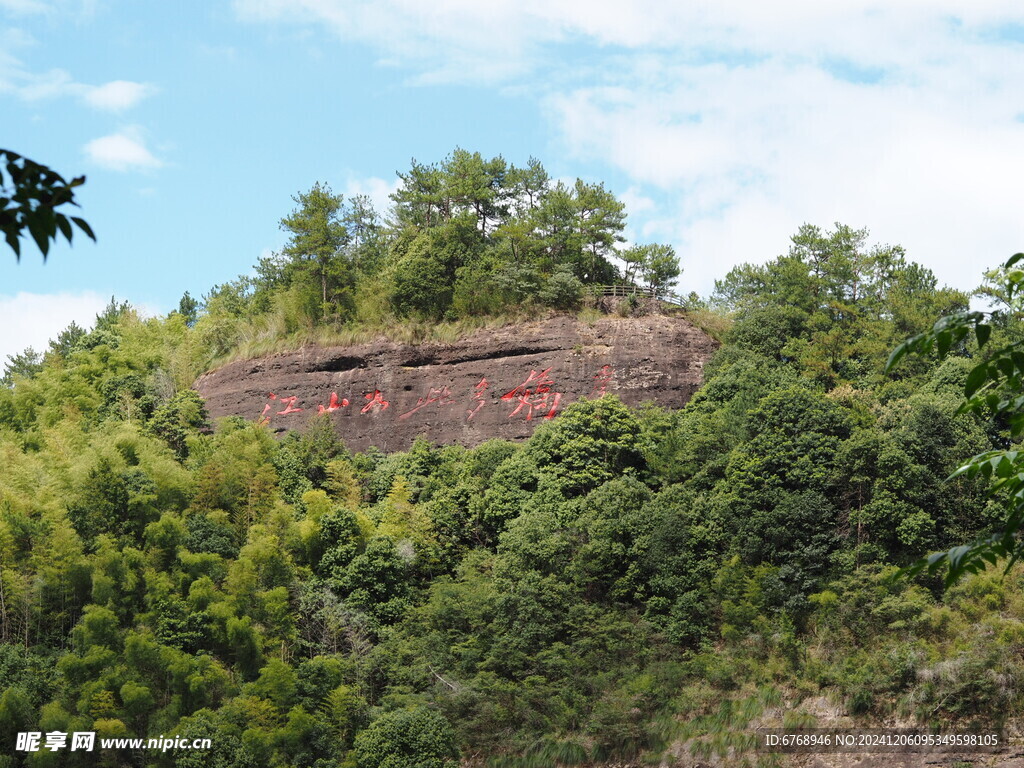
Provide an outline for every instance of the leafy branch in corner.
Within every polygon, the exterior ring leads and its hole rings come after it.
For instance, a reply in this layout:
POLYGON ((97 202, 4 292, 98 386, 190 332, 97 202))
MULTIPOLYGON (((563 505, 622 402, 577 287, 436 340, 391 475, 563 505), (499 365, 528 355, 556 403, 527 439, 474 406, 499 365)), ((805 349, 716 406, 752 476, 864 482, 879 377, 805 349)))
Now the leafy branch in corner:
MULTIPOLYGON (((944 566, 948 566, 945 582, 947 588, 965 574, 979 572, 1001 560, 1007 560, 1007 572, 1024 553, 1024 548, 1019 535, 1024 523, 1024 451, 1007 449, 983 452, 973 457, 951 474, 947 481, 962 477, 990 480, 988 494, 1004 505, 1006 514, 1000 530, 967 544, 957 546, 947 551, 934 553, 917 561, 902 572, 911 577, 924 572, 935 574, 944 566)), ((990 414, 1007 424, 1012 441, 1018 441, 1024 433, 1024 338, 989 351, 983 360, 971 369, 965 383, 964 400, 956 413, 990 414)), ((906 340, 891 353, 885 371, 893 369, 906 354, 937 354, 941 360, 973 335, 982 352, 992 339, 994 312, 969 311, 941 317, 930 330, 906 340)), ((1011 307, 1017 306, 1024 297, 1024 270, 1017 266, 1024 258, 1024 253, 1017 253, 1004 264, 1002 269, 988 275, 998 280, 1000 297, 1011 307)))
POLYGON ((68 181, 51 169, 9 150, 0 149, 0 231, 20 261, 22 233, 27 230, 46 259, 51 242, 58 239, 58 232, 71 243, 74 225, 95 242, 96 238, 90 226, 84 219, 57 211, 63 205, 79 206, 74 199, 74 189, 85 183, 85 176, 76 177, 68 181))

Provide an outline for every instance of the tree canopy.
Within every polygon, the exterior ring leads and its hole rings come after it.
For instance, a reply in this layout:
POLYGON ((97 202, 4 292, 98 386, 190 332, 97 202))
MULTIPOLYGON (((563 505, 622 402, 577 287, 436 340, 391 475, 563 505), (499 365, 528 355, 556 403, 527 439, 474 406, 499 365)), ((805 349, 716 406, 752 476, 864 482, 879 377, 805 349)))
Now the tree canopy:
POLYGON ((957 412, 985 415, 1007 426, 1010 445, 981 452, 967 460, 950 475, 950 481, 960 477, 989 481, 989 493, 1003 508, 1005 516, 1001 524, 984 536, 919 560, 908 572, 915 573, 926 570, 933 574, 945 566, 947 587, 969 573, 978 573, 1004 559, 1008 571, 1024 553, 1019 534, 1024 524, 1024 456, 1017 447, 1024 432, 1024 353, 1020 352, 1024 340, 1010 330, 1018 319, 1024 273, 1018 265, 1024 260, 1024 252, 1013 255, 1000 269, 990 271, 986 293, 998 299, 1001 306, 992 312, 966 311, 940 317, 931 328, 906 340, 892 352, 886 367, 891 370, 909 353, 927 354, 935 352, 941 360, 964 350, 971 339, 976 343, 980 359, 970 369, 963 383, 963 400, 957 412))
POLYGON ((541 162, 531 157, 524 167, 458 148, 439 163, 428 164, 412 159, 410 170, 398 173, 399 182, 389 211, 377 212, 366 195, 346 199, 321 182, 293 197, 295 208, 279 222, 289 239, 280 251, 259 261, 254 274, 214 288, 204 299, 207 315, 217 318, 218 334, 226 351, 239 337, 264 335, 273 327, 282 335, 312 333, 314 328, 340 329, 420 320, 455 321, 526 311, 578 309, 590 285, 623 284, 647 288, 664 297, 680 273, 679 259, 671 246, 659 244, 624 245, 626 207, 601 183, 552 181, 541 162))

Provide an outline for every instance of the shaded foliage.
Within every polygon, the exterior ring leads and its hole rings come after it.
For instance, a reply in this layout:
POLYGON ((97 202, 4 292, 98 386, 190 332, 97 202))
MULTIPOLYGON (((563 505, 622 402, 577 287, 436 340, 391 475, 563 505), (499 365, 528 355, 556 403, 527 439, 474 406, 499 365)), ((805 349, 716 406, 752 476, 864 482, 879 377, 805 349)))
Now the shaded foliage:
MULTIPOLYGON (((1014 391, 997 357, 979 357, 975 339, 951 331, 943 365, 918 360, 891 381, 880 370, 888 341, 963 300, 893 248, 867 248, 860 230, 801 228, 789 254, 761 267, 737 267, 719 286, 717 300, 734 314, 724 346, 706 368, 704 386, 681 411, 628 407, 612 396, 572 403, 520 445, 494 439, 472 449, 416 441, 404 453, 349 452, 326 418, 276 440, 264 426, 233 417, 209 425, 202 401, 188 386, 213 350, 229 350, 243 324, 275 316, 297 323, 378 309, 424 317, 485 309, 490 286, 505 299, 571 306, 585 283, 605 278, 621 224, 621 209, 600 185, 552 185, 538 162, 524 169, 459 150, 438 167, 415 164, 397 193, 394 232, 359 199, 344 202, 322 187, 289 218, 293 252, 262 262, 255 278, 213 290, 193 328, 187 305, 164 319, 144 320, 114 300, 89 333, 73 326, 44 355, 26 360, 0 392, 0 737, 34 729, 212 738, 213 749, 155 755, 157 766, 449 766, 485 754, 494 766, 658 760, 685 741, 699 757, 739 754, 743 728, 772 708, 799 720, 801 698, 831 696, 855 716, 994 724, 1021 705, 1021 587, 1016 571, 1002 581, 982 572, 941 596, 933 581, 894 581, 891 574, 923 551, 1001 532, 1004 510, 987 498, 983 468, 943 484, 965 454, 1002 451, 990 474, 999 479, 1017 436, 1011 414, 959 407, 964 386, 981 399, 1014 391), (389 287, 376 297, 362 292, 383 274, 389 287)), ((1015 317, 999 316, 991 340, 1021 338, 1015 317)))

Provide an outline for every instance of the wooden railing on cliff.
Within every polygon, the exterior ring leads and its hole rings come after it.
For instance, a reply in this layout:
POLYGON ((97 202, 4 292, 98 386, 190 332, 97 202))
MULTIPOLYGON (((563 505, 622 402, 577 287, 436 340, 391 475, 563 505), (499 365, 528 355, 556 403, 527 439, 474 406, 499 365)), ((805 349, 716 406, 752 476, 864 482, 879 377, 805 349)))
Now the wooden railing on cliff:
POLYGON ((621 284, 617 285, 601 285, 589 286, 596 295, 618 297, 627 297, 632 295, 656 299, 666 303, 681 307, 685 306, 683 297, 674 293, 663 291, 656 291, 651 287, 644 288, 633 285, 621 284))

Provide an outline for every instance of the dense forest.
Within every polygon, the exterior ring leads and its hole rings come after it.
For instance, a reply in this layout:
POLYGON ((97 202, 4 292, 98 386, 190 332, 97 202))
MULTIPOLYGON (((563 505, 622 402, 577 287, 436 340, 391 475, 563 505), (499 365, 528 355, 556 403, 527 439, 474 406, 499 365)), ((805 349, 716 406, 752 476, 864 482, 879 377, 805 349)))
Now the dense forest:
MULTIPOLYGON (((958 410, 977 347, 965 338, 942 363, 915 356, 887 375, 883 366, 895 345, 970 301, 893 246, 870 246, 864 230, 802 226, 781 257, 731 270, 708 297, 686 299, 688 314, 723 340, 701 390, 683 410, 629 409, 612 396, 576 402, 520 445, 493 440, 473 449, 416 442, 406 453, 349 452, 325 416, 306 433, 275 439, 265 427, 234 417, 212 425, 190 383, 211 362, 265 344, 398 325, 586 309, 588 284, 627 282, 665 292, 680 270, 667 245, 621 246, 625 209, 602 185, 552 183, 536 160, 523 169, 458 150, 437 167, 413 163, 384 222, 361 197, 346 202, 321 184, 297 196, 283 252, 163 318, 142 319, 127 304, 112 302, 89 332, 73 325, 41 355, 29 350, 9 362, 0 397, 0 745, 0 765, 302 766, 367 768, 578 765, 615 760, 655 760, 671 749, 771 765, 773 758, 750 751, 748 726, 758 721, 810 726, 825 700, 867 724, 895 717, 920 723, 1000 726, 1021 705, 1024 597, 1018 571, 975 574, 945 592, 938 577, 892 578, 902 565, 989 531, 1001 519, 980 478, 944 479, 968 456, 1009 443, 1005 423, 958 410), (212 739, 209 751, 9 752, 24 730, 212 739)), ((1019 339, 1018 318, 1005 311, 994 334, 1019 339)))

